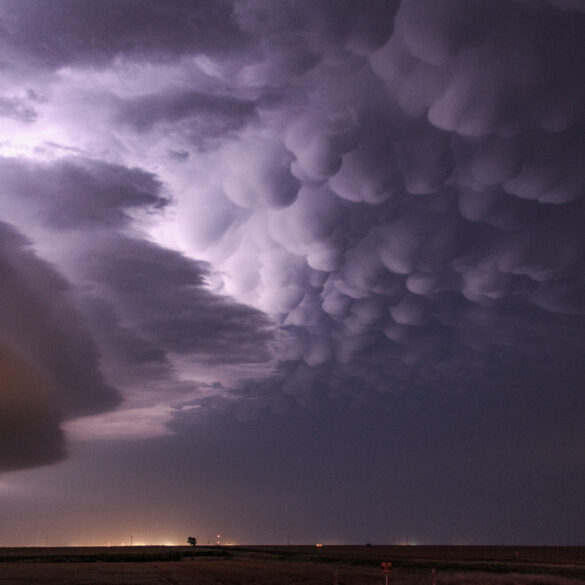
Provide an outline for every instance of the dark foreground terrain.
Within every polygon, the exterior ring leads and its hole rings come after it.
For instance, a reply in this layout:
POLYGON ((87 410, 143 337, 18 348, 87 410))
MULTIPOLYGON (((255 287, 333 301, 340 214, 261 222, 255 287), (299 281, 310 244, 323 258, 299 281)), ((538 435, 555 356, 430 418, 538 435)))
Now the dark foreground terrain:
POLYGON ((433 577, 438 585, 574 585, 585 583, 585 547, 563 547, 389 546, 257 546, 227 547, 90 547, 68 548, 0 548, 0 585, 24 584, 55 585, 155 585, 159 584, 192 585, 333 585, 384 585, 385 577, 380 568, 381 561, 392 561, 389 585, 433 585, 433 577))

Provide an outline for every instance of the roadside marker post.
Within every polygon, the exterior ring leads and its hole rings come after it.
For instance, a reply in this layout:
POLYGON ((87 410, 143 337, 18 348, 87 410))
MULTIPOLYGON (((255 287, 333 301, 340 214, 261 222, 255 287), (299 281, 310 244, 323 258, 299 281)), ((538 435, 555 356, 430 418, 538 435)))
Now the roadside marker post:
POLYGON ((392 570, 392 563, 390 562, 382 562, 381 564, 383 573, 385 574, 385 585, 389 585, 388 584, 389 575, 392 570))

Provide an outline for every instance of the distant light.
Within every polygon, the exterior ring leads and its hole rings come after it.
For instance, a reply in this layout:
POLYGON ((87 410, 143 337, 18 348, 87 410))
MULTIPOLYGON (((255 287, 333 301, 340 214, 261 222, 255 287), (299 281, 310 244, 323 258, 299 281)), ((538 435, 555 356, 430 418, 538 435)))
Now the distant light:
POLYGON ((323 544, 319 543, 317 544, 316 545, 317 548, 322 548, 323 546, 323 544))

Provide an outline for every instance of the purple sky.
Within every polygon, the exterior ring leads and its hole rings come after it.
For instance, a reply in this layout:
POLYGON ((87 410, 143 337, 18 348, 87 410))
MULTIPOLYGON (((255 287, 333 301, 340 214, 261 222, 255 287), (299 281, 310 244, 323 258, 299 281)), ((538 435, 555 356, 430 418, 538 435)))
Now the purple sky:
POLYGON ((258 543, 466 543, 585 544, 585 75, 585 1, 563 0, 0 0, 0 545, 83 544, 184 543, 189 533, 207 541, 258 543))

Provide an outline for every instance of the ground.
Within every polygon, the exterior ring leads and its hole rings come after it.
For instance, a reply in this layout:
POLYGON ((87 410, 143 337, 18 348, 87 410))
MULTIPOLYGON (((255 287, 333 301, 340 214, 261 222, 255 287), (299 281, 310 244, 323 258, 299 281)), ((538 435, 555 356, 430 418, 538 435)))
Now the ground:
POLYGON ((320 548, 310 546, 174 547, 0 548, 0 585, 160 585, 332 585, 336 580, 339 585, 385 585, 385 576, 381 569, 381 561, 393 562, 388 585, 433 585, 433 568, 437 585, 575 585, 585 583, 585 547, 368 546, 324 546, 320 548))

